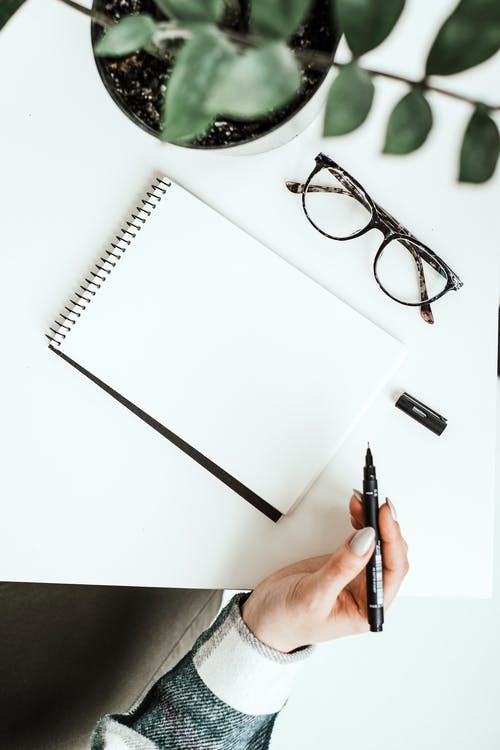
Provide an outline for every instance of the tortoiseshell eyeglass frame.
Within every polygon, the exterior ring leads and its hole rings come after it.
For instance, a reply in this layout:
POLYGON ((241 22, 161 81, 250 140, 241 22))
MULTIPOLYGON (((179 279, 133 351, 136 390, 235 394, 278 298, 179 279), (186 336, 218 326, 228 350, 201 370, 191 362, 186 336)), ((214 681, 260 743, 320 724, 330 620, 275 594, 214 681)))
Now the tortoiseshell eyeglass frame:
POLYGON ((373 200, 360 183, 337 163, 325 154, 319 153, 315 159, 315 166, 305 183, 287 181, 286 186, 293 193, 301 194, 303 210, 308 220, 315 229, 328 238, 343 241, 357 238, 375 228, 382 232, 384 239, 378 250, 373 263, 373 270, 376 281, 383 292, 393 300, 406 306, 419 307, 421 315, 425 322, 433 324, 434 318, 430 305, 449 291, 461 289, 463 283, 447 264, 427 246, 419 240, 387 211, 373 200), (369 221, 363 228, 347 236, 335 236, 328 233, 315 223, 307 211, 306 198, 307 192, 332 192, 350 195, 364 206, 371 214, 369 221), (405 302, 392 295, 382 284, 377 273, 377 265, 387 244, 397 239, 411 254, 415 261, 419 282, 420 302, 405 302), (426 262, 439 274, 446 277, 446 287, 437 295, 429 297, 427 290, 422 260, 426 262), (328 169, 343 187, 341 188, 311 184, 314 177, 324 168, 328 169), (406 244, 404 240, 412 240, 406 244))

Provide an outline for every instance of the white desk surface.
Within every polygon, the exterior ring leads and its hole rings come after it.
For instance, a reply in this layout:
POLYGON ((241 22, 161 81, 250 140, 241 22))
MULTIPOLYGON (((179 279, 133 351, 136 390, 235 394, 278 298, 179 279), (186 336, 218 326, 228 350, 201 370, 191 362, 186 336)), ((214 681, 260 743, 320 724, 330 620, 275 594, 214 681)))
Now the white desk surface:
MULTIPOLYGON (((346 502, 353 486, 359 486, 366 439, 372 443, 382 493, 393 500, 410 547, 411 570, 403 591, 409 595, 488 597, 491 592, 495 438, 496 330, 498 295, 498 178, 483 187, 459 186, 454 179, 459 138, 469 113, 463 105, 434 97, 436 125, 425 148, 409 158, 388 158, 378 154, 388 109, 404 90, 392 84, 377 85, 375 108, 363 130, 342 139, 323 140, 319 119, 287 146, 256 156, 196 152, 161 144, 132 125, 117 109, 102 86, 92 60, 87 20, 52 0, 28 4, 0 35, 2 116, 1 143, 2 347, 1 512, 0 579, 10 580, 195 587, 249 587, 283 563, 333 549, 349 530, 346 502), (153 174, 163 171, 179 181, 410 347, 407 361, 340 450, 297 510, 275 525, 173 448, 162 438, 48 351, 43 333, 83 275, 108 242, 153 174), (380 237, 376 232, 350 243, 334 244, 314 232, 305 221, 298 200, 283 188, 284 178, 306 178, 320 149, 330 154, 354 174, 373 196, 449 262, 464 281, 464 288, 434 305, 435 327, 424 324, 416 311, 395 304, 379 291, 370 269, 380 237), (438 438, 394 408, 395 397, 405 389, 449 417, 448 429, 438 438)), ((413 32, 417 14, 424 39, 430 38, 437 18, 426 21, 413 2, 394 40, 372 61, 401 69, 402 58, 412 75, 411 59, 421 59, 425 46, 413 32)), ((492 90, 498 65, 490 75, 462 75, 461 88, 492 90)))

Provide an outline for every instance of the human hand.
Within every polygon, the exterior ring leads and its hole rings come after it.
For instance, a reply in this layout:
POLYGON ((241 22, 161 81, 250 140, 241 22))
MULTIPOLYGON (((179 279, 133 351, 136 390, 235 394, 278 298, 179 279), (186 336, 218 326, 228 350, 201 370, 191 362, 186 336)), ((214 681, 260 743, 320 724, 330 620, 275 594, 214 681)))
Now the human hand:
MULTIPOLYGON (((370 527, 364 528, 362 504, 354 493, 349 502, 352 527, 357 530, 332 554, 307 559, 288 566, 271 575, 257 586, 242 607, 242 617, 247 626, 260 641, 275 649, 286 653, 304 645, 369 631, 367 615, 365 567, 374 549, 374 530, 370 527)), ((401 534, 399 525, 387 501, 379 509, 379 528, 382 546, 384 609, 389 607, 408 571, 407 545, 401 534)))

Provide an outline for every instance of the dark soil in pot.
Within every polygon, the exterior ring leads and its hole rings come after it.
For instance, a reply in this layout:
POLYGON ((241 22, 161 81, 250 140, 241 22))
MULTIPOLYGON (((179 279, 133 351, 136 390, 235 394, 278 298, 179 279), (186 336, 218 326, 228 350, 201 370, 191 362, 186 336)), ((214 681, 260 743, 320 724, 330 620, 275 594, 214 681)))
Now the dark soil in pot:
MULTIPOLYGON (((152 135, 158 135, 161 125, 163 96, 176 51, 183 41, 173 41, 170 59, 160 60, 143 51, 121 58, 96 58, 96 63, 102 79, 108 91, 118 106, 138 125, 152 135)), ((252 121, 246 121, 218 118, 209 131, 194 141, 189 147, 206 148, 221 148, 251 141, 272 131, 289 119, 305 105, 323 81, 327 71, 311 64, 303 65, 303 83, 296 97, 285 106, 268 115, 252 121)), ((330 0, 314 0, 310 13, 302 29, 290 41, 291 49, 316 51, 324 55, 333 57, 340 35, 332 25, 330 0)), ((154 0, 93 0, 93 8, 117 20, 130 13, 147 13, 159 20, 165 20, 154 0)), ((248 31, 248 0, 241 0, 239 13, 227 10, 221 26, 234 31, 243 32, 248 31)), ((92 41, 94 45, 103 33, 101 26, 92 22, 92 41)))

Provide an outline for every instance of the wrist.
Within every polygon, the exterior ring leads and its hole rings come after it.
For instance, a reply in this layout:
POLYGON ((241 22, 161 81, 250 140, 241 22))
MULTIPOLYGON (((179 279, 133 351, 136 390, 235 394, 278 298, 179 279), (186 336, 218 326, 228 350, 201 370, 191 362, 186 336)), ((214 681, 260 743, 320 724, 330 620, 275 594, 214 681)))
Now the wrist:
POLYGON ((243 621, 253 635, 262 643, 266 646, 276 651, 286 654, 295 650, 296 646, 287 642, 282 633, 276 632, 279 628, 273 627, 269 621, 264 615, 262 609, 255 596, 251 594, 241 607, 241 616, 243 621))

